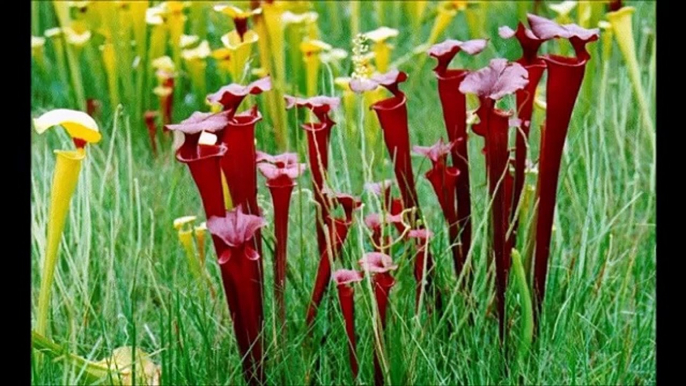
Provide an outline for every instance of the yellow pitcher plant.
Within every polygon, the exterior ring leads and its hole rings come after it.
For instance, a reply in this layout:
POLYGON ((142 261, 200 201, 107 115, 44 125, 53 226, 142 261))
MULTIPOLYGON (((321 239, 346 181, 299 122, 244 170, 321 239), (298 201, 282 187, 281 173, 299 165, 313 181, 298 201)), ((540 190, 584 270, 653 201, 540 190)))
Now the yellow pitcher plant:
POLYGON ((45 42, 45 38, 41 37, 31 36, 31 46, 32 56, 35 61, 40 69, 45 72, 46 70, 44 51, 45 42))
MULTIPOLYGON (((571 17, 571 13, 577 6, 577 1, 562 1, 564 2, 549 5, 549 7, 556 15, 554 19, 558 24, 564 25, 569 24, 574 22, 571 17)), ((569 50, 569 46, 565 44, 560 44, 563 42, 559 42, 559 46, 560 54, 566 56, 569 50)))
POLYGON ((390 58, 390 54, 394 46, 386 42, 389 38, 398 37, 399 31, 396 29, 383 26, 364 34, 372 43, 373 41, 372 49, 375 55, 375 62, 378 73, 385 73, 389 70, 390 58))
POLYGON ((574 22, 571 17, 571 13, 577 6, 577 1, 571 1, 567 0, 559 3, 549 5, 549 8, 556 13, 555 20, 558 24, 569 24, 574 22))
POLYGON ((193 275, 200 281, 203 277, 200 263, 196 255, 193 238, 193 224, 196 220, 196 216, 184 216, 174 220, 173 225, 174 229, 176 229, 178 238, 184 249, 189 267, 193 275))
POLYGON ((577 2, 577 11, 578 23, 580 27, 587 28, 591 28, 597 25, 600 20, 601 16, 606 5, 604 1, 585 0, 581 0, 577 2))
POLYGON ((65 87, 69 85, 68 68, 66 60, 62 29, 58 27, 54 27, 44 31, 45 38, 51 43, 55 57, 55 62, 60 78, 61 83, 66 86, 65 87))
POLYGON ((342 101, 344 112, 344 117, 349 134, 355 132, 356 127, 356 123, 354 120, 355 99, 355 94, 350 88, 350 77, 338 77, 334 79, 335 86, 341 91, 342 95, 341 101, 342 101))
MULTIPOLYGON (((289 47, 297 47, 303 40, 312 39, 318 39, 317 21, 319 16, 316 12, 311 11, 297 14, 290 11, 285 11, 281 17, 281 22, 283 23, 285 36, 289 47)), ((300 76, 303 65, 299 51, 291 48, 288 52, 288 65, 292 70, 288 73, 296 79, 291 79, 291 82, 300 83, 300 76)))
POLYGON ((84 112, 66 109, 54 109, 33 120, 34 127, 37 133, 41 134, 50 128, 56 126, 62 126, 73 140, 76 150, 55 150, 56 161, 51 192, 51 197, 47 228, 47 241, 43 265, 43 272, 39 295, 36 330, 40 335, 46 335, 48 323, 51 297, 51 290, 59 253, 59 246, 68 212, 70 202, 76 188, 82 163, 86 156, 85 147, 87 143, 97 143, 102 139, 97 123, 88 115, 84 112))
POLYGON ((242 37, 242 39, 236 30, 234 30, 221 37, 221 41, 224 46, 230 53, 230 71, 233 83, 241 83, 246 65, 251 54, 253 45, 258 42, 259 38, 256 32, 248 29, 242 37))
MULTIPOLYGON (((467 7, 467 1, 463 0, 451 0, 440 2, 437 7, 435 20, 429 36, 425 42, 416 47, 412 52, 415 55, 420 55, 416 65, 417 68, 422 68, 427 58, 426 51, 434 44, 438 41, 448 27, 459 11, 464 11, 467 7)), ((471 38, 479 38, 475 36, 471 38)))
POLYGON ((107 78, 111 106, 114 112, 120 102, 120 98, 118 84, 118 74, 116 66, 116 55, 114 45, 111 43, 107 42, 100 47, 104 68, 107 78))
POLYGON ((248 11, 232 5, 215 5, 214 10, 226 15, 232 19, 235 25, 235 29, 221 37, 222 44, 231 53, 231 59, 228 64, 230 65, 232 82, 237 83, 242 82, 245 66, 252 52, 252 47, 259 39, 258 33, 248 28, 248 19, 255 15, 258 15, 263 11, 259 8, 248 11))
POLYGON ((31 342, 34 349, 53 358, 67 362, 82 370, 83 374, 82 381, 87 384, 107 384, 119 386, 143 385, 160 386, 161 368, 151 360, 150 355, 139 348, 133 349, 129 346, 119 347, 114 349, 111 356, 100 361, 92 361, 76 354, 70 353, 64 348, 43 335, 32 330, 31 342))
MULTIPOLYGON (((198 226, 193 226, 197 216, 183 216, 174 220, 173 227, 177 230, 177 234, 179 241, 184 249, 188 265, 192 275, 198 283, 205 282, 213 299, 217 296, 209 276, 205 270, 205 240, 207 229, 205 221, 198 226), (195 243, 193 239, 195 236, 195 243)), ((203 133, 213 137, 211 133, 203 133)), ((215 137, 212 141, 217 141, 215 137)))
POLYGON ((654 148, 655 143, 654 134, 655 128, 651 117, 649 105, 641 83, 640 71, 635 48, 635 43, 632 28, 632 16, 635 10, 635 7, 625 6, 617 11, 608 13, 607 17, 618 45, 628 69, 629 75, 639 106, 643 120, 644 128, 648 131, 648 135, 654 148))
POLYGON ((309 96, 317 95, 319 70, 321 63, 319 56, 320 53, 333 49, 330 45, 320 40, 305 40, 300 45, 300 50, 303 56, 303 62, 305 63, 306 81, 306 94, 309 96))
POLYGON ((225 47, 221 47, 212 51, 211 56, 215 60, 217 68, 217 72, 222 84, 226 84, 229 83, 228 78, 232 71, 232 51, 225 47))
POLYGON ((149 58, 157 58, 163 56, 165 52, 167 29, 163 15, 164 11, 160 6, 157 6, 146 9, 146 24, 151 26, 150 47, 148 52, 149 58))
POLYGON ((613 37, 612 26, 609 22, 603 20, 598 23, 598 27, 602 30, 601 37, 602 61, 600 90, 598 92, 599 97, 598 98, 599 108, 597 109, 597 113, 600 117, 605 111, 605 102, 607 90, 607 76, 609 69, 612 50, 613 37))
POLYGON ((202 96, 206 95, 206 84, 205 71, 207 66, 206 59, 211 53, 208 41, 204 40, 196 47, 184 49, 182 52, 182 57, 191 80, 194 89, 198 95, 202 96))
POLYGON ((79 64, 79 58, 84 46, 91 38, 91 31, 87 30, 83 22, 78 23, 69 21, 67 25, 62 26, 63 36, 67 43, 66 47, 67 61, 76 98, 79 108, 86 109, 86 101, 82 78, 81 70, 79 64))
POLYGON ((207 229, 206 222, 202 222, 202 223, 194 227, 194 232, 196 240, 198 252, 199 259, 201 267, 204 269, 205 263, 205 240, 207 229))
POLYGON ((183 10, 187 5, 187 3, 182 1, 167 1, 160 4, 164 12, 165 19, 169 32, 169 38, 172 44, 172 53, 175 65, 178 67, 180 66, 181 53, 181 49, 179 45, 180 39, 184 31, 185 24, 187 17, 183 14, 183 10))

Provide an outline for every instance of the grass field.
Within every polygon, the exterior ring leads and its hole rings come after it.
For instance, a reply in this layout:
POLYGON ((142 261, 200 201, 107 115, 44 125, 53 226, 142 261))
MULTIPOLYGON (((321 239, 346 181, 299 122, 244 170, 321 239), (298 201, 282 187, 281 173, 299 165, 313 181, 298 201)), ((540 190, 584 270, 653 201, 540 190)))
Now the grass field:
MULTIPOLYGON (((411 248, 400 242, 390 253, 399 266, 391 295, 384 353, 388 384, 655 384, 655 180, 654 133, 644 130, 624 61, 615 42, 609 62, 602 62, 600 41, 589 46, 594 59, 586 70, 587 91, 581 91, 563 154, 545 306, 539 332, 529 356, 516 362, 513 348, 519 338, 520 306, 512 281, 508 293, 508 345, 501 349, 494 300, 493 268, 488 266, 489 211, 482 138, 469 132, 474 231, 472 259, 476 277, 468 295, 456 285, 444 220, 433 190, 423 175, 430 165, 421 156, 413 159, 421 207, 426 221, 436 235, 430 246, 437 265, 436 280, 446 296, 444 315, 415 314, 411 248), (603 101, 600 88, 607 87, 603 101)), ((177 216, 194 215, 204 222, 200 198, 186 166, 174 160, 170 137, 160 134, 161 152, 153 158, 143 121, 134 102, 123 98, 116 115, 109 103, 105 74, 94 42, 80 58, 85 96, 103 101, 99 121, 103 142, 90 146, 67 220, 53 292, 49 329, 51 339, 72 353, 99 361, 120 346, 141 347, 161 368, 161 384, 244 384, 239 357, 213 248, 206 243, 207 267, 217 298, 213 300, 206 285, 194 281, 172 223, 177 216)), ((308 337, 304 319, 318 263, 310 173, 305 172, 292 196, 287 287, 287 335, 276 334, 273 298, 273 252, 272 202, 260 175, 258 200, 268 222, 264 234, 266 367, 268 384, 352 384, 344 325, 333 284, 328 290, 312 336, 308 337)), ((345 245, 338 267, 357 268, 357 260, 371 248, 362 217, 378 209, 378 202, 362 189, 365 183, 394 177, 379 130, 363 136, 361 114, 371 114, 357 97, 357 121, 346 121, 342 108, 335 112, 331 142, 330 185, 339 191, 360 195, 365 203, 345 245)), ((391 58, 410 76, 403 89, 407 93, 411 143, 427 146, 446 136, 431 59, 409 53, 427 38, 433 22, 431 3, 419 29, 413 30, 407 13, 390 2, 383 14, 383 24, 400 30, 391 58)), ((68 136, 59 130, 32 137, 32 308, 36 307, 46 240, 46 224, 55 158, 52 150, 71 147, 68 136)), ((517 42, 498 38, 497 26, 516 26, 518 5, 499 1, 490 5, 482 29, 490 39, 487 49, 478 56, 456 58, 458 65, 473 69, 484 67, 492 57, 515 59, 521 54, 517 42)), ((643 85, 654 112, 655 68, 655 6, 653 2, 627 2, 636 7, 634 33, 643 85)), ((364 280, 356 293, 360 384, 373 384, 374 298, 370 280, 364 280)), ((55 69, 44 73, 34 65, 32 72, 32 110, 34 116, 56 107, 77 108, 70 84, 63 84, 55 69)), ((352 50, 348 4, 315 3, 321 39, 335 47, 352 50)), ((47 360, 32 368, 32 384, 82 384, 83 370, 68 362, 47 360)), ((198 110, 207 111, 200 95, 193 95, 188 78, 182 74, 176 81, 174 123, 198 110)), ((264 95, 242 104, 244 109, 257 100, 265 119, 257 127, 257 148, 272 154, 278 153, 264 95)), ((230 20, 205 7, 209 46, 221 47, 220 37, 232 28, 230 20)), ((289 149, 305 160, 307 143, 299 126, 307 117, 288 112, 289 149)), ((339 68, 322 66, 318 90, 325 95, 341 95, 333 86, 334 76, 348 76, 352 70, 349 56, 339 68)), ((50 2, 34 2, 34 36, 58 24, 50 2)), ((464 12, 459 13, 439 39, 471 39, 464 12)), ((374 5, 364 3, 360 11, 360 31, 369 31, 381 25, 374 5)), ((157 108, 152 79, 137 98, 147 110, 157 108)), ((207 92, 213 92, 224 84, 208 59, 207 92)), ((288 70, 289 93, 303 89, 304 74, 288 70)), ((538 128, 545 114, 537 109, 532 132, 533 156, 538 154, 538 128)), ((541 52, 559 52, 558 42, 545 43, 541 52)), ((197 24, 190 14, 185 33, 196 33, 197 24)), ((55 62, 47 41, 45 60, 55 62)), ((535 187, 535 175, 527 182, 535 187)), ((514 98, 506 100, 514 109, 514 98)))

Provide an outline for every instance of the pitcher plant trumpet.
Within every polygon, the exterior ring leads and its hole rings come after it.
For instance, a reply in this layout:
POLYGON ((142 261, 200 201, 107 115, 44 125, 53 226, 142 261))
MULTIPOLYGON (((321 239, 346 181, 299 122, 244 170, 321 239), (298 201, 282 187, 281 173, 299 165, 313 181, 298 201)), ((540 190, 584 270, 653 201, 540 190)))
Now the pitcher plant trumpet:
POLYGON ((89 115, 80 111, 65 109, 56 109, 47 112, 32 121, 37 134, 41 134, 50 128, 56 126, 62 126, 71 138, 76 148, 75 150, 55 150, 56 160, 51 191, 50 207, 48 216, 46 248, 43 263, 43 271, 39 293, 38 308, 36 316, 36 332, 47 337, 52 285, 59 255, 59 247, 65 224, 71 199, 75 191, 83 161, 86 156, 86 144, 99 142, 102 138, 97 124, 89 115))

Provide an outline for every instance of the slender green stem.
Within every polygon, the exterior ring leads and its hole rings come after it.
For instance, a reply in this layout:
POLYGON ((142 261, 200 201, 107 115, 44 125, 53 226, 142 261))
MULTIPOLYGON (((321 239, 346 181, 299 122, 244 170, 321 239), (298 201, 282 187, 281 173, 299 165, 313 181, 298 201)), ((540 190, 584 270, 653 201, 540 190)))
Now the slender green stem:
POLYGON ((517 350, 518 363, 522 363, 530 349, 533 338, 534 326, 533 310, 532 301, 526 276, 519 251, 513 249, 512 254, 512 270, 516 287, 519 295, 520 305, 521 309, 522 321, 520 332, 520 338, 517 350))

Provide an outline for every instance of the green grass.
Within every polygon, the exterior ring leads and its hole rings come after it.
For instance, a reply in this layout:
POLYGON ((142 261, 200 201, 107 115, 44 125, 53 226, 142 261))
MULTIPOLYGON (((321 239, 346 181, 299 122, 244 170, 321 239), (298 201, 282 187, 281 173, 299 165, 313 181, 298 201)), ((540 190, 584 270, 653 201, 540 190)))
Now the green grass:
MULTIPOLYGON (((443 218, 434 194, 423 174, 429 165, 418 157, 414 164, 422 212, 436 236, 430 245, 437 264, 437 283, 444 291, 445 313, 415 316, 411 250, 403 242, 395 246, 391 255, 400 264, 391 297, 384 349, 390 384, 655 384, 655 224, 654 153, 642 124, 623 61, 616 44, 604 80, 598 42, 592 48, 595 66, 587 68, 586 79, 596 91, 604 81, 608 85, 604 111, 598 111, 598 93, 582 94, 572 120, 563 158, 544 312, 530 355, 519 363, 515 359, 521 324, 516 286, 510 278, 507 325, 511 327, 506 351, 500 348, 495 314, 493 272, 487 256, 489 210, 481 138, 469 133, 474 221, 474 248, 470 258, 476 272, 469 297, 456 286, 443 218)), ((240 362, 213 249, 207 244, 207 269, 220 296, 213 302, 205 285, 194 281, 171 223, 175 217, 192 214, 204 218, 200 200, 187 168, 175 160, 167 138, 157 159, 152 158, 141 116, 131 116, 134 107, 125 103, 118 117, 111 117, 102 67, 89 67, 82 58, 86 96, 103 100, 102 143, 90 147, 64 233, 52 300, 51 338, 71 352, 96 360, 109 356, 114 348, 127 345, 143 348, 161 367, 163 384, 243 384, 240 362)), ((275 335, 272 258, 273 228, 265 229, 265 340, 268 384, 351 384, 344 324, 333 285, 329 288, 311 338, 306 337, 304 318, 318 264, 310 176, 307 172, 294 192, 291 211, 287 289, 288 336, 275 335)), ((337 111, 331 141, 330 186, 362 196, 365 206, 358 214, 337 267, 354 268, 364 252, 371 250, 362 217, 378 209, 378 202, 363 190, 364 183, 393 177, 379 131, 374 133, 380 157, 371 158, 371 144, 360 133, 360 122, 345 122, 342 108, 337 111)), ((32 138, 32 300, 37 303, 55 149, 71 147, 65 134, 54 132, 32 138)), ((431 59, 419 70, 414 59, 399 66, 411 76, 403 88, 407 92, 412 144, 429 145, 445 134, 431 59)), ((356 288, 359 384, 373 383, 373 291, 368 279, 356 288)), ((516 4, 498 3, 490 8, 486 28, 491 39, 487 50, 475 58, 458 58, 457 64, 479 69, 495 57, 517 58, 517 44, 497 37, 497 26, 516 24, 516 4)), ((654 2, 635 2, 634 31, 645 88, 653 92, 655 78, 654 57, 654 2), (644 26, 653 28, 653 38, 644 32, 644 26)), ((33 70, 32 100, 34 114, 56 107, 75 107, 67 84, 33 70)), ((392 10, 385 17, 386 25, 400 28, 393 59, 404 56, 427 36, 434 19, 427 17, 420 32, 412 35, 406 14, 392 10)), ((77 384, 82 381, 80 369, 60 361, 47 361, 32 370, 32 384, 77 384)), ((320 32, 327 43, 349 50, 351 42, 347 16, 333 24, 340 15, 328 14, 329 4, 318 4, 320 32)), ((195 110, 204 109, 199 97, 184 99, 190 84, 182 77, 175 102, 176 122, 195 110)), ((290 151, 298 151, 304 163, 306 144, 297 124, 306 118, 289 112, 290 151)), ((268 116, 257 128, 258 149, 276 153, 268 116)), ((350 59, 345 60, 342 72, 323 68, 319 91, 331 96, 333 77, 349 74, 350 59)), ((220 47, 219 36, 228 31, 228 22, 211 15, 208 39, 213 48, 220 47)), ((444 36, 464 40, 469 37, 463 13, 458 15, 444 36)), ((57 25, 50 3, 37 5, 42 30, 57 25)), ((258 200, 270 224, 272 215, 270 195, 260 176, 258 200)), ((372 5, 363 5, 361 27, 364 32, 377 27, 372 5)), ((208 90, 213 91, 221 85, 211 62, 208 68, 208 90)), ((538 131, 532 133, 533 156, 538 154, 538 131)), ((156 103, 151 91, 143 100, 151 108, 156 103)), ((557 52, 557 43, 546 43, 544 50, 557 52)), ((544 115, 539 111, 533 127, 538 127, 544 115)), ((52 58, 48 42, 45 56, 52 58)))

